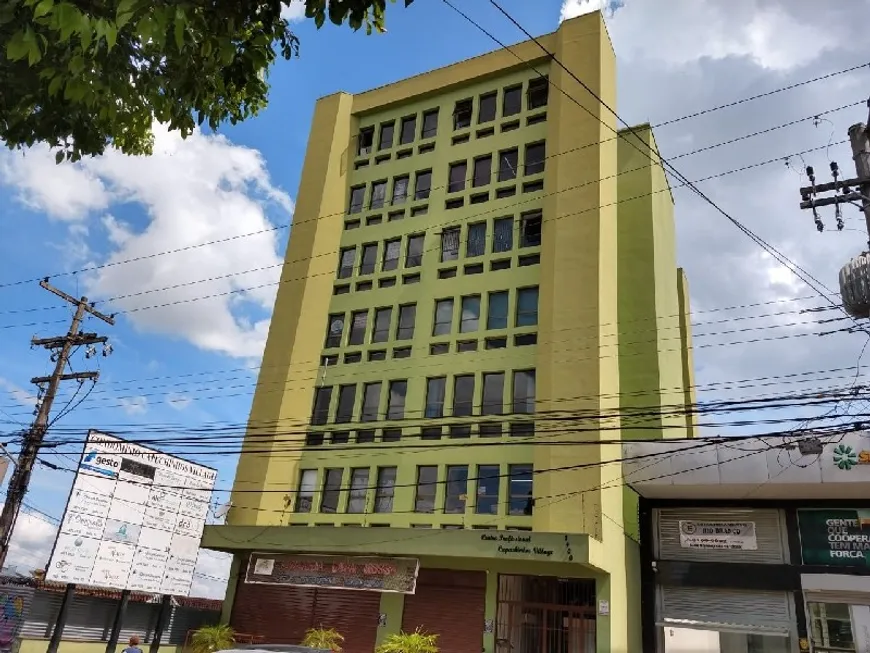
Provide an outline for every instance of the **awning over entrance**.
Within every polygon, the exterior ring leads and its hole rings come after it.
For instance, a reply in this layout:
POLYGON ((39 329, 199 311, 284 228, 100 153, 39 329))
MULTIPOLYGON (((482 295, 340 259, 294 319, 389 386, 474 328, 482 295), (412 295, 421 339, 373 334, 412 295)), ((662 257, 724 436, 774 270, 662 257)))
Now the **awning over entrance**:
POLYGON ((784 500, 865 498, 870 495, 870 433, 861 431, 813 436, 809 434, 788 437, 722 438, 707 440, 654 441, 624 444, 624 480, 642 496, 651 499, 779 499, 784 500))
POLYGON ((502 560, 519 561, 587 564, 589 557, 588 535, 578 534, 537 533, 521 531, 412 529, 390 528, 341 528, 341 538, 336 537, 337 529, 333 527, 243 526, 206 526, 201 544, 205 548, 227 552, 250 551, 272 552, 291 551, 301 553, 330 553, 350 555, 374 555, 502 560))

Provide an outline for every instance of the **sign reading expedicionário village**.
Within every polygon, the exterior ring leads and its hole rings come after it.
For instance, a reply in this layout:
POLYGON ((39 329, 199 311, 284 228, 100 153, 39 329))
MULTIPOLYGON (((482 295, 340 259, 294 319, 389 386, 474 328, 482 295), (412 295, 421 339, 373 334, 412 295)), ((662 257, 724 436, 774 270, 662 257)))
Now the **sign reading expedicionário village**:
POLYGON ((419 564, 418 559, 390 557, 252 553, 244 582, 261 584, 377 591, 414 594, 419 564))
POLYGON ((831 510, 806 509, 797 511, 803 563, 810 565, 864 566, 870 566, 870 510, 841 509, 831 510))

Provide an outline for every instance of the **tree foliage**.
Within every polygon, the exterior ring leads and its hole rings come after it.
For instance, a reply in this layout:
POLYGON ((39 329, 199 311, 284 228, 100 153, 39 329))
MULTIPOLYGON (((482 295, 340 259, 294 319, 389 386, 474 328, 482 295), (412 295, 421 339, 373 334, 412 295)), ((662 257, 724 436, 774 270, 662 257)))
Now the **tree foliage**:
MULTIPOLYGON (((284 4, 279 0, 0 0, 0 138, 12 149, 43 143, 58 148, 57 162, 101 154, 110 145, 127 154, 150 154, 153 146, 152 124, 155 119, 185 137, 204 122, 214 129, 224 122, 236 123, 257 114, 268 103, 267 71, 279 56, 287 60, 299 53, 299 40, 281 14, 284 4)), ((383 31, 387 0, 283 0, 290 3, 305 3, 305 15, 321 28, 327 20, 336 25, 348 24, 353 30, 383 31)), ((403 0, 406 7, 414 0, 403 0)))

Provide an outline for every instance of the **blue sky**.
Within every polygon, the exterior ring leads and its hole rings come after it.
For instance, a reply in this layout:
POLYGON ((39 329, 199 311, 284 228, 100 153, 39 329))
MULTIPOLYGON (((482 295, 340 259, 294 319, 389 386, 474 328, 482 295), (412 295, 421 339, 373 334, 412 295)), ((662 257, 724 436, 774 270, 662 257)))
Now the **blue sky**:
MULTIPOLYGON (((197 134, 185 142, 158 130, 155 155, 147 161, 113 154, 76 166, 56 166, 45 149, 0 154, 0 331, 0 433, 12 434, 31 420, 33 388, 29 378, 50 373, 46 351, 29 349, 29 338, 63 333, 71 311, 32 280, 51 275, 54 284, 74 295, 87 293, 104 311, 125 310, 113 328, 90 319, 84 328, 108 334, 115 349, 110 357, 74 358, 73 370, 100 369, 101 381, 85 401, 58 423, 53 437, 81 438, 88 427, 136 437, 136 424, 167 425, 166 436, 214 421, 242 427, 247 415, 300 175, 315 99, 338 91, 359 92, 497 48, 489 38, 438 0, 417 0, 410 9, 389 5, 387 34, 370 36, 329 25, 318 31, 308 21, 293 25, 302 42, 300 58, 273 67, 269 107, 258 117, 213 135, 197 134), (183 253, 150 256, 185 246, 183 253), (86 273, 71 272, 96 265, 105 267, 86 273)), ((675 0, 664 9, 656 0, 628 0, 608 21, 620 64, 619 110, 627 120, 657 122, 860 63, 865 54, 837 30, 852 29, 848 15, 835 7, 826 22, 787 3, 750 0, 738 11, 723 11, 715 0, 675 0)), ((821 303, 791 301, 812 294, 693 198, 676 192, 680 262, 689 272, 696 310, 780 300, 797 309, 821 303), (716 270, 702 252, 717 243, 716 270)), ((857 230, 816 236, 808 216, 795 209, 801 162, 790 167, 781 164, 711 182, 708 189, 766 238, 834 287, 837 267, 861 247, 857 230)), ((658 130, 658 144, 670 156, 860 100, 869 78, 866 69, 791 93, 658 130)), ((861 343, 849 338, 801 348, 785 339, 760 345, 724 346, 695 351, 699 383, 853 366, 861 343)), ((861 108, 835 113, 819 128, 810 123, 697 156, 679 167, 695 178, 775 157, 841 140, 849 123, 867 118, 861 108)), ((73 474, 39 467, 26 503, 49 516, 60 517, 73 474)), ((534 35, 557 28, 563 0, 503 0, 504 7, 534 35)), ((42 563, 54 530, 37 514, 29 515, 18 537, 12 562, 32 567, 42 563)), ((460 7, 503 42, 516 43, 523 35, 484 0, 461 0, 460 7)), ((802 316, 766 316, 759 307, 744 312, 750 324, 788 335, 815 327, 791 324, 802 316)), ((236 460, 235 454, 189 456, 219 469, 219 489, 231 486, 236 460)), ((220 596, 220 582, 204 582, 226 573, 221 561, 204 561, 199 592, 220 596)), ((594 6, 582 0, 566 0, 564 10, 576 13, 594 6)), ((68 383, 55 405, 55 413, 70 400, 75 387, 68 383)), ((72 468, 73 460, 47 453, 47 461, 72 468)), ((704 343, 728 342, 738 338, 711 336, 704 343)), ((847 154, 833 146, 843 166, 850 164, 847 154)), ((861 229, 860 220, 849 217, 848 229, 861 229)), ((824 152, 814 160, 817 169, 825 168, 824 152)), ((722 316, 715 313, 697 318, 701 323, 722 316)), ((705 328, 711 334, 723 330, 722 324, 705 328)))

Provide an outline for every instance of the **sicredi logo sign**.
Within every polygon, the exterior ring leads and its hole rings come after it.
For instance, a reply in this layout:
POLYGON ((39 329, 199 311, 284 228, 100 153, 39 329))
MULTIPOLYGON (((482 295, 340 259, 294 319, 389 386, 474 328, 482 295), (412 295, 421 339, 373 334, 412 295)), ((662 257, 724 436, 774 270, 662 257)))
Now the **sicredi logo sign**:
POLYGON ((870 451, 865 450, 857 451, 849 445, 839 444, 834 450, 832 455, 835 466, 842 470, 847 471, 858 465, 870 465, 870 451))
POLYGON ((84 469, 107 476, 117 476, 121 466, 121 462, 120 458, 109 456, 102 453, 95 449, 88 449, 85 453, 81 466, 84 469))

